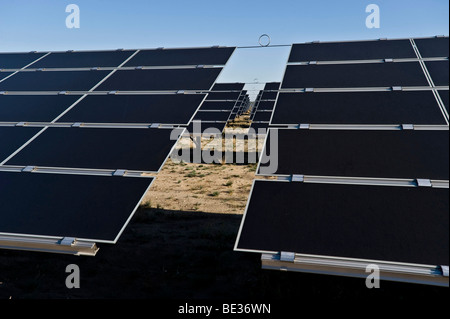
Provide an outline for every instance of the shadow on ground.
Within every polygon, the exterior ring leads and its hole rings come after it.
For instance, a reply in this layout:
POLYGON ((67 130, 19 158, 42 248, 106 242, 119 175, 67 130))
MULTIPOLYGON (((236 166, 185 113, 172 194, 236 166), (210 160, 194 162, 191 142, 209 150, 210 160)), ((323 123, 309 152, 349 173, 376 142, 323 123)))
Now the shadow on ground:
POLYGON ((0 299, 29 299, 137 299, 146 298, 169 299, 240 299, 244 300, 277 299, 305 300, 348 299, 433 299, 448 298, 448 288, 386 282, 381 282, 381 289, 366 289, 364 279, 360 279, 308 274, 261 270, 259 254, 234 252, 233 248, 242 215, 215 214, 169 211, 140 208, 116 245, 101 245, 97 257, 84 257, 31 252, 0 250, 0 299), (68 264, 76 264, 80 267, 81 280, 79 289, 68 289, 65 285, 66 276, 65 269, 68 264))

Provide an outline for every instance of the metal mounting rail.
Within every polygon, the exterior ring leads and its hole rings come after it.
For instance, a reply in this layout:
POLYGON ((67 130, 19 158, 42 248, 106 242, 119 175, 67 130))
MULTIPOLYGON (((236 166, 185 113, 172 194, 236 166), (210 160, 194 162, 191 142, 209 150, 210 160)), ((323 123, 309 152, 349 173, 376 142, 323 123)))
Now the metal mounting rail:
POLYGON ((20 235, 9 235, 0 235, 0 248, 3 249, 19 250, 44 252, 87 256, 95 256, 99 249, 95 242, 90 242, 80 241, 74 238, 66 238, 44 237, 20 235))
POLYGON ((323 274, 344 276, 351 277, 366 278, 370 274, 366 272, 366 266, 376 264, 380 270, 380 280, 406 282, 448 287, 449 285, 449 277, 445 272, 448 266, 439 266, 412 264, 378 261, 351 259, 332 257, 316 256, 296 254, 290 253, 289 258, 284 258, 282 253, 273 254, 265 253, 261 255, 262 268, 265 269, 323 274))

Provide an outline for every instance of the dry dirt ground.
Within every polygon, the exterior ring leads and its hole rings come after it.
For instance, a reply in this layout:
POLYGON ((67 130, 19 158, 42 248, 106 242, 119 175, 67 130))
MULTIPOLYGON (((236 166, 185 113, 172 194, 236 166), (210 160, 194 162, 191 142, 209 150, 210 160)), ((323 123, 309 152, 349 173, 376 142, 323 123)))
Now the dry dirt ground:
POLYGON ((89 257, 51 254, 35 252, 0 250, 0 299, 157 299, 186 301, 191 299, 248 300, 281 300, 291 305, 298 306, 308 300, 349 300, 420 299, 432 299, 434 304, 440 299, 448 297, 448 289, 426 286, 388 282, 382 282, 380 289, 367 289, 363 279, 264 270, 260 269, 260 254, 234 252, 233 248, 256 169, 255 164, 243 165, 196 164, 176 163, 169 160, 160 173, 140 207, 116 245, 101 245, 97 256, 89 257), (80 289, 69 289, 65 286, 66 268, 71 263, 80 267, 80 289))

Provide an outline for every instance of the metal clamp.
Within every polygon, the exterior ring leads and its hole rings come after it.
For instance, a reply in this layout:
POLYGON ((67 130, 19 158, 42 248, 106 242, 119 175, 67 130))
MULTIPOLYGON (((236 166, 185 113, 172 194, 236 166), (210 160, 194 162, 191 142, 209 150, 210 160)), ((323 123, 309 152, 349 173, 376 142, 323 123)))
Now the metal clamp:
POLYGON ((422 187, 432 187, 432 184, 430 179, 416 179, 417 186, 422 187))
POLYGON ((63 246, 71 246, 75 244, 76 243, 76 239, 72 237, 65 237, 63 238, 62 238, 59 244, 63 246))
POLYGON ((294 262, 295 258, 295 253, 291 252, 282 252, 284 251, 280 252, 280 261, 290 262, 294 262))
POLYGON ((449 266, 440 265, 442 266, 439 267, 442 272, 442 275, 445 277, 449 277, 449 266))
POLYGON ((112 175, 113 176, 117 176, 122 177, 126 174, 126 170, 122 169, 119 169, 115 171, 112 175))
POLYGON ((294 174, 293 176, 292 174, 291 181, 292 182, 304 182, 304 175, 298 175, 294 174))
POLYGON ((402 124, 401 126, 402 130, 414 130, 414 125, 412 124, 402 124))
POLYGON ((34 171, 36 167, 34 166, 27 166, 21 170, 23 171, 21 172, 30 172, 34 171))

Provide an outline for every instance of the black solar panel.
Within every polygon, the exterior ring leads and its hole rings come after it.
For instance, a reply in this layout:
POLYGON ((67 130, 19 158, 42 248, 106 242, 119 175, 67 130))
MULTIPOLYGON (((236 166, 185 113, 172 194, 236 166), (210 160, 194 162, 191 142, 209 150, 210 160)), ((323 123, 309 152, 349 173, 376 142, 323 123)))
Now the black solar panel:
POLYGON ((154 178, 126 178, 98 176, 22 173, 0 172, 0 200, 1 214, 0 233, 13 233, 27 235, 67 237, 73 237, 79 239, 88 239, 100 241, 115 241, 154 178))
POLYGON ((44 55, 46 54, 44 53, 0 53, 0 70, 3 69, 20 69, 28 65, 34 61, 35 61, 44 55))
POLYGON ((273 101, 260 101, 257 106, 257 109, 260 110, 273 110, 274 106, 275 106, 275 102, 273 101))
POLYGON ((194 120, 209 121, 227 121, 230 115, 230 112, 214 111, 200 111, 195 114, 194 119, 194 120))
POLYGON ((439 90, 438 93, 442 100, 447 111, 448 113, 449 111, 449 90, 439 90))
MULTIPOLYGON (((93 241, 115 243, 128 223, 154 178, 147 178, 145 173, 157 174, 169 156, 184 129, 171 128, 188 125, 222 70, 221 66, 208 67, 209 64, 221 65, 226 63, 235 48, 205 49, 156 50, 129 50, 82 52, 53 52, 44 57, 40 54, 0 54, 0 235, 0 246, 19 249, 95 255, 97 249, 93 241), (4 72, 6 68, 22 68, 33 61, 29 68, 15 72, 4 72), (145 92, 143 91, 176 91, 193 90, 194 92, 145 92), (128 58, 127 68, 121 68, 128 58), (195 65, 181 68, 176 65, 195 65), (114 92, 110 91, 135 91, 131 92, 114 92)), ((243 88, 243 83, 217 85, 223 88, 228 85, 238 88, 238 96, 243 88)), ((226 122, 203 125, 220 127, 221 133, 226 122)), ((215 104, 227 105, 228 111, 224 113, 227 118, 232 108, 227 102, 215 104)))
POLYGON ((194 121, 192 121, 188 126, 186 130, 190 133, 196 133, 196 134, 205 132, 205 130, 209 129, 213 129, 217 130, 221 132, 225 129, 226 123, 226 122, 217 123, 213 122, 208 122, 200 121, 202 122, 197 122, 196 126, 194 126, 194 121))
POLYGON ((447 265, 449 246, 448 218, 449 202, 448 189, 350 185, 300 183, 291 183, 271 181, 256 181, 254 187, 237 245, 237 249, 275 252, 284 251, 312 255, 341 257, 434 265, 447 265))
POLYGON ((55 52, 38 61, 31 66, 33 68, 74 68, 97 67, 116 67, 123 63, 128 58, 136 51, 124 50, 122 51, 104 51, 82 52, 55 52))
POLYGON ((0 90, 11 91, 82 91, 87 91, 94 87, 98 82, 108 75, 111 71, 96 70, 98 71, 23 71, 16 74, 4 81, 0 83, 0 90))
MULTIPOLYGON (((392 130, 388 131, 374 130, 300 130, 278 129, 277 170, 271 174, 299 174, 319 176, 336 176, 414 179, 418 178, 444 180, 449 180, 449 131, 392 130)), ((262 164, 267 160, 264 155, 259 173, 264 173, 264 167, 269 167, 270 163, 262 164)), ((274 130, 270 130, 266 148, 272 151, 270 135, 274 134, 274 130)))
POLYGON ((280 93, 271 124, 293 124, 297 123, 320 124, 440 124, 446 124, 435 97, 431 91, 406 91, 402 92, 392 91, 383 91, 379 92, 346 92, 280 93))
POLYGON ((420 53, 423 58, 436 57, 449 57, 449 37, 444 37, 440 38, 435 38, 413 39, 420 53))
POLYGON ((201 110, 227 110, 231 111, 234 107, 236 103, 236 101, 229 101, 211 102, 205 101, 202 105, 200 109, 201 110))
POLYGON ((180 95, 176 95, 90 95, 85 98, 61 118, 57 122, 64 122, 75 123, 79 122, 88 123, 157 123, 180 124, 187 124, 206 95, 200 94, 186 94, 180 95))
POLYGON ((25 127, 27 128, 17 127, 0 127, 0 163, 2 162, 9 156, 36 134, 42 129, 40 128, 31 128, 25 127))
POLYGON ((435 86, 449 86, 449 62, 448 60, 446 61, 429 61, 425 62, 425 64, 428 70, 435 86))
POLYGON ((134 66, 170 66, 193 65, 225 65, 228 60, 235 49, 234 47, 227 47, 225 48, 203 48, 181 49, 166 49, 146 50, 142 50, 135 55, 131 60, 124 65, 125 67, 134 66))
POLYGON ((269 122, 256 122, 251 124, 251 129, 252 127, 255 131, 256 129, 256 133, 261 134, 266 134, 268 131, 269 126, 269 122), (266 131, 261 131, 264 129, 266 131))
POLYGON ((115 90, 128 91, 135 91, 146 90, 150 91, 167 90, 209 90, 220 73, 222 68, 201 68, 199 69, 161 69, 137 70, 120 70, 116 72, 98 87, 95 91, 111 91, 115 90))
POLYGON ((170 139, 172 129, 134 129, 104 128, 100 129, 94 128, 62 128, 50 127, 20 152, 6 163, 7 165, 55 167, 101 169, 108 169, 112 170, 121 169, 144 171, 158 171, 168 156, 176 140, 170 139))
POLYGON ((261 100, 275 100, 277 97, 278 93, 276 92, 263 92, 261 96, 261 100))
POLYGON ((241 93, 242 92, 210 92, 212 93, 208 93, 207 100, 220 100, 225 101, 223 100, 235 101, 238 99, 241 93))
MULTIPOLYGON (((254 116, 253 121, 265 121, 269 122, 271 118, 272 114, 272 112, 256 111, 255 115, 254 116)), ((259 111, 259 108, 258 109, 259 111)))
POLYGON ((245 84, 243 83, 217 83, 213 86, 212 90, 215 91, 239 91, 243 90, 245 84))
POLYGON ((80 98, 80 96, 56 95, 0 95, 0 122, 51 122, 60 114, 64 111, 80 98))
POLYGON ((413 86, 429 86, 419 62, 397 62, 395 63, 373 63, 351 64, 313 65, 292 65, 288 66, 284 78, 282 88, 331 88, 374 87, 413 86))
POLYGON ((279 82, 269 82, 265 84, 264 89, 265 90, 278 90, 280 88, 280 84, 282 83, 279 82))
POLYGON ((294 44, 289 58, 289 62, 318 61, 335 61, 358 60, 367 60, 391 58, 417 58, 411 43, 407 38, 403 40, 382 40, 366 41, 344 42, 316 43, 294 44))
POLYGON ((0 72, 0 82, 3 78, 4 79, 13 73, 14 72, 0 72))

